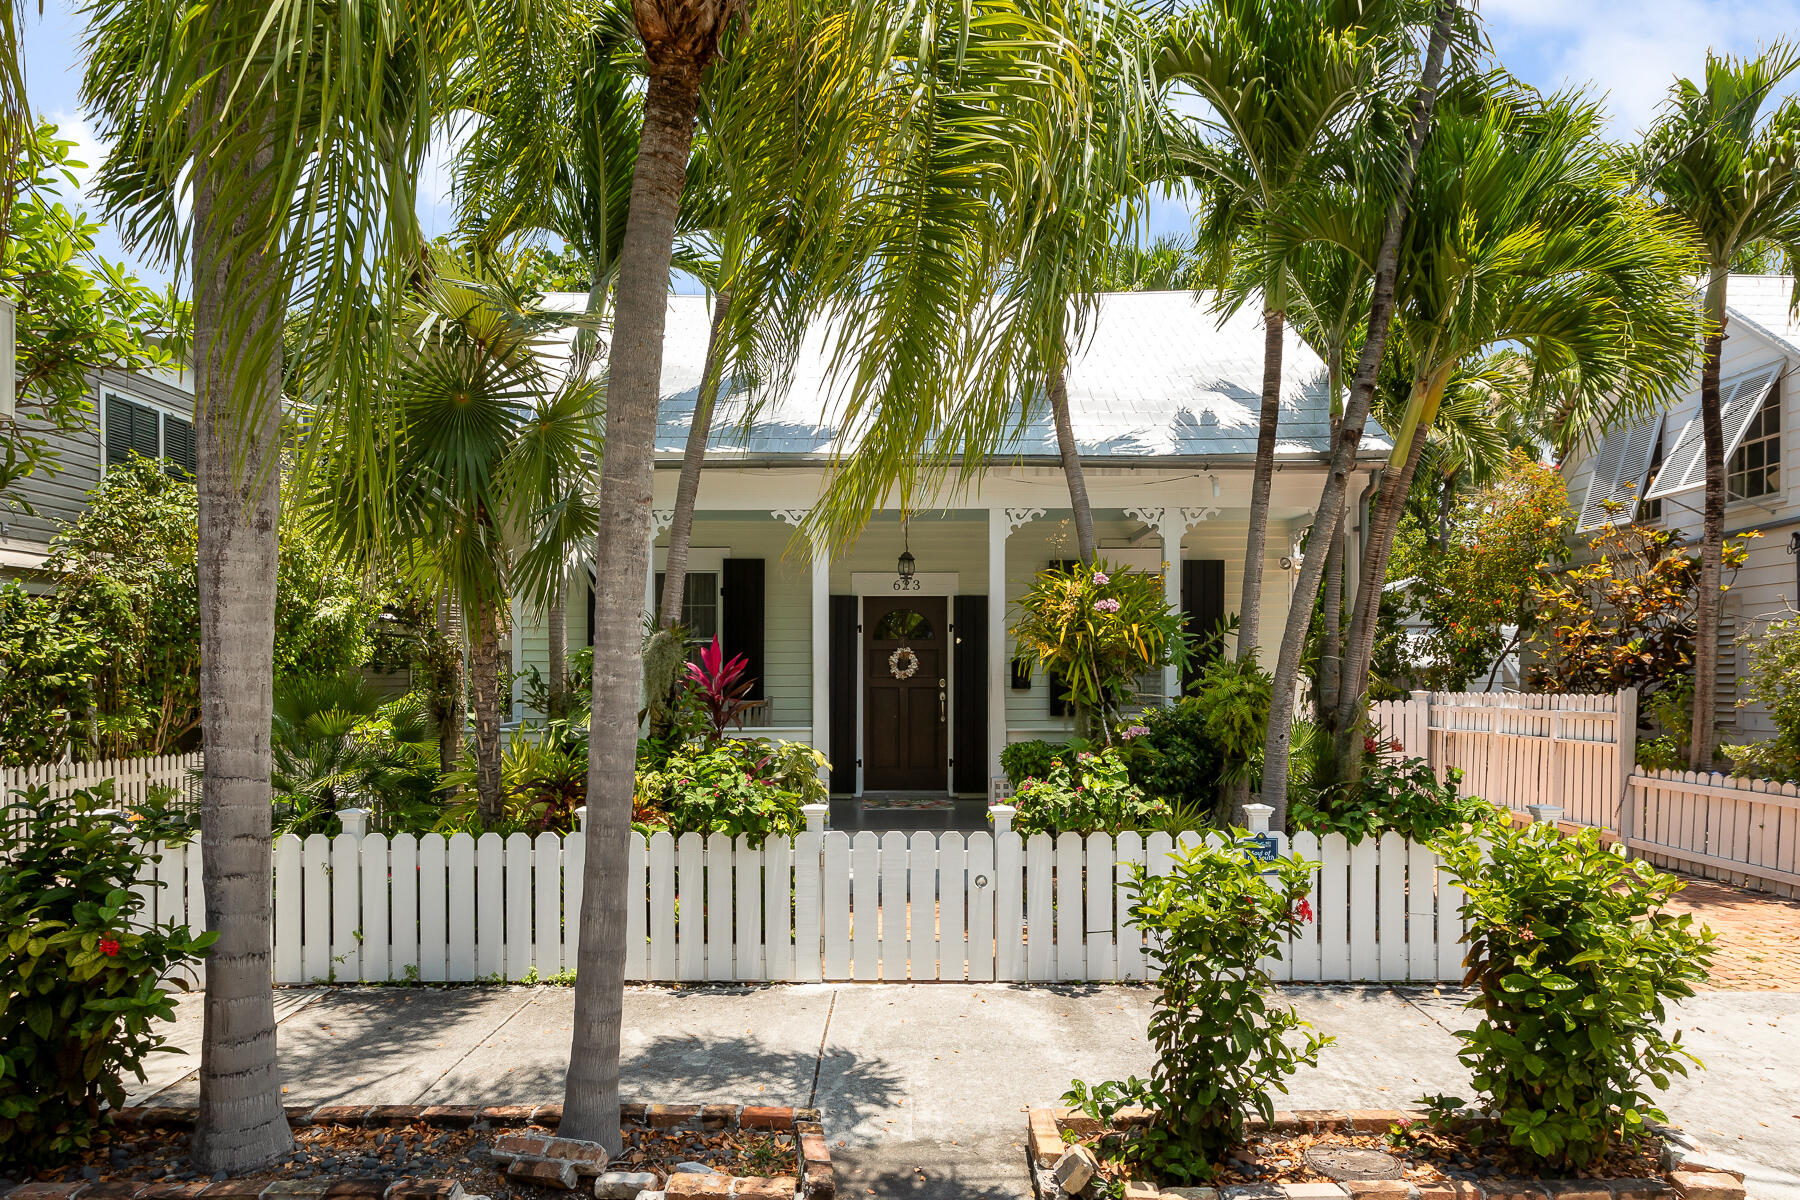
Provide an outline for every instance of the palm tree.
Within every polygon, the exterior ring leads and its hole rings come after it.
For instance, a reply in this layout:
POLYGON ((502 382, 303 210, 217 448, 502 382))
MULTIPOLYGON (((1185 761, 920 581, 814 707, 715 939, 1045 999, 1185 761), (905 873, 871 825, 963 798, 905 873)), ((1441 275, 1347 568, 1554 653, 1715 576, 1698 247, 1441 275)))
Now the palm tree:
POLYGON ((1214 286, 1235 282, 1220 309, 1228 314, 1247 299, 1243 283, 1252 283, 1262 303, 1265 344, 1256 458, 1252 481, 1237 642, 1240 661, 1254 656, 1259 641, 1261 592, 1280 406, 1284 332, 1289 309, 1296 303, 1289 257, 1263 246, 1248 274, 1233 269, 1233 250, 1239 242, 1257 243, 1271 224, 1280 222, 1288 195, 1313 177, 1347 112, 1365 104, 1407 44, 1399 37, 1414 6, 1402 0, 1211 0, 1170 23, 1161 38, 1156 68, 1163 82, 1190 87, 1212 110, 1202 124, 1212 136, 1183 139, 1173 156, 1208 201, 1196 227, 1214 286))
POLYGON ((1391 426, 1395 442, 1369 528, 1334 720, 1336 777, 1353 780, 1362 759, 1361 715, 1387 563, 1407 496, 1447 389, 1463 363, 1507 342, 1526 347, 1542 371, 1539 387, 1558 386, 1592 412, 1610 396, 1627 395, 1648 406, 1665 398, 1685 367, 1691 335, 1681 280, 1687 261, 1687 247, 1670 220, 1623 195, 1625 180, 1601 137, 1598 107, 1576 95, 1537 100, 1501 82, 1490 94, 1440 117, 1422 160, 1400 266, 1402 299, 1397 313, 1411 375, 1405 408, 1391 426))
MULTIPOLYGON (((1374 259, 1366 330, 1344 415, 1335 433, 1325 481, 1315 513, 1312 537, 1330 541, 1341 522, 1350 474, 1366 423, 1387 340, 1401 239, 1405 230, 1419 156, 1431 128, 1445 58, 1460 11, 1460 0, 1439 0, 1411 105, 1404 143, 1398 155, 1381 240, 1374 259)), ((1299 669, 1313 612, 1311 603, 1290 604, 1275 672, 1265 740, 1261 801, 1272 806, 1277 829, 1286 824, 1288 761, 1299 669)), ((1293 593, 1297 598, 1316 595, 1328 556, 1315 554, 1304 558, 1293 593)))
POLYGON ((1729 275, 1734 260, 1754 242, 1772 243, 1791 264, 1800 258, 1800 102, 1790 97, 1765 116, 1761 113, 1774 88, 1800 65, 1800 51, 1780 40, 1751 60, 1708 53, 1703 86, 1683 78, 1675 84, 1664 110, 1637 150, 1637 171, 1659 203, 1690 226, 1704 251, 1706 332, 1702 362, 1700 408, 1705 470, 1700 586, 1696 608, 1695 693, 1690 740, 1690 767, 1702 771, 1712 759, 1716 739, 1710 695, 1716 671, 1722 586, 1722 552, 1727 492, 1719 382, 1729 275))
POLYGON ((304 395, 360 399, 364 338, 381 341, 380 285, 402 273, 417 251, 414 182, 428 150, 444 65, 464 50, 460 8, 224 4, 193 24, 191 8, 161 0, 104 0, 92 7, 84 98, 114 149, 96 175, 108 212, 127 241, 170 260, 191 254, 197 401, 202 726, 207 755, 203 784, 202 846, 207 928, 219 934, 208 959, 194 1160, 203 1170, 236 1172, 259 1167, 292 1145, 276 1068, 271 966, 270 727, 282 375, 289 366, 304 395), (319 350, 316 359, 284 365, 280 337, 288 311, 298 312, 319 350), (181 220, 184 182, 192 218, 181 220))
MULTIPOLYGON (((551 235, 575 252, 588 271, 588 301, 571 355, 569 376, 582 379, 600 351, 596 338, 610 298, 626 227, 632 173, 641 132, 643 98, 628 64, 640 47, 626 5, 611 2, 552 10, 526 36, 497 39, 491 53, 471 63, 463 103, 477 120, 454 166, 454 181, 463 230, 483 253, 528 238, 551 235)), ((581 529, 592 524, 591 505, 568 503, 555 511, 571 560, 542 579, 549 641, 548 688, 551 717, 567 715, 567 584, 581 529)))
POLYGON ((582 899, 575 1017, 562 1127, 565 1136, 598 1141, 615 1153, 619 1150, 619 1057, 625 958, 626 874, 637 735, 637 694, 643 665, 638 615, 648 570, 653 456, 671 256, 702 83, 724 37, 743 12, 745 0, 634 0, 632 8, 644 52, 647 79, 642 127, 617 275, 615 317, 609 359, 606 438, 601 458, 595 561, 601 565, 595 604, 595 640, 588 791, 587 860, 582 899))

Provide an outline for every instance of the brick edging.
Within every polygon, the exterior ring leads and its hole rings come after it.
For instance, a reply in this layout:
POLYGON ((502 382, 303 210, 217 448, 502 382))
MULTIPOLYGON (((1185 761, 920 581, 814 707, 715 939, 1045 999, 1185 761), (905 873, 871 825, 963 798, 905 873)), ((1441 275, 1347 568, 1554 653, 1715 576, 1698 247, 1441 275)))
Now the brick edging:
MULTIPOLYGON (((1742 1174, 1683 1158, 1655 1178, 1585 1179, 1517 1179, 1453 1180, 1421 1185, 1402 1180, 1307 1183, 1254 1183, 1211 1188, 1184 1188, 1178 1197, 1147 1181, 1127 1180, 1125 1200, 1660 1200, 1745 1200, 1742 1174)), ((1102 1122, 1066 1107, 1028 1109, 1027 1153, 1034 1194, 1040 1200, 1066 1200, 1066 1194, 1058 1184, 1056 1169, 1070 1149, 1063 1135, 1102 1132, 1102 1122)), ((1414 1110, 1278 1110, 1268 1121, 1252 1116, 1246 1123, 1249 1132, 1282 1134, 1347 1132, 1380 1133, 1403 1121, 1422 1121, 1428 1114, 1414 1110)), ((1111 1125, 1121 1131, 1147 1123, 1152 1113, 1143 1109, 1124 1109, 1111 1125)))
MULTIPOLYGON (((795 1174, 767 1178, 675 1173, 661 1191, 666 1200, 835 1200, 835 1177, 818 1110, 756 1105, 679 1105, 622 1103, 621 1120, 648 1129, 749 1130, 795 1134, 795 1174)), ((467 1195, 456 1180, 355 1175, 326 1179, 166 1183, 124 1181, 25 1182, 1 1194, 0 1200, 464 1200, 467 1195)), ((559 1127, 563 1105, 326 1105, 286 1107, 289 1126, 338 1125, 356 1128, 394 1128, 418 1125, 444 1129, 501 1129, 530 1126, 559 1127)), ((121 1130, 192 1129, 198 1116, 195 1107, 139 1106, 112 1110, 112 1125, 121 1130)))

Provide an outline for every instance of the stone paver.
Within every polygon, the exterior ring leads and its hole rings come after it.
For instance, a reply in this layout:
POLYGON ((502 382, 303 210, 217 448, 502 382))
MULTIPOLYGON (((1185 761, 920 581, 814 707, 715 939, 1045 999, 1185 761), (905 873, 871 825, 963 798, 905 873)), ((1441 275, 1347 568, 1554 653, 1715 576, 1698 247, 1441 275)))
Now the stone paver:
POLYGON ((1668 905, 1673 911, 1691 913, 1718 935, 1710 989, 1800 991, 1800 902, 1717 882, 1689 877, 1684 888, 1668 905))

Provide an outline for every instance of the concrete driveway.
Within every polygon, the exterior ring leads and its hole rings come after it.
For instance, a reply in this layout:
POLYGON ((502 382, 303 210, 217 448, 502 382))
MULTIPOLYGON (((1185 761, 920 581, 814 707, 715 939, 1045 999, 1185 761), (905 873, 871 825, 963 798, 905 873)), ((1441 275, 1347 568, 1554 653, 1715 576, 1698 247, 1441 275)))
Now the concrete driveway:
MULTIPOLYGON (((623 1092, 641 1101, 766 1103, 820 1108, 848 1197, 1023 1197, 1029 1194, 1023 1148, 1024 1108, 1057 1101, 1072 1079, 1098 1080, 1147 1073, 1153 1057, 1144 1036, 1153 992, 1141 986, 823 985, 627 989, 623 1092)), ((520 1103, 560 1101, 573 1009, 571 988, 482 987, 285 989, 277 993, 287 1103, 520 1103)), ((1678 1016, 1687 1043, 1709 1068, 1673 1085, 1664 1101, 1672 1119, 1745 1175, 1756 1200, 1800 1200, 1800 992, 1710 992, 1685 1005, 1678 1016)), ((1333 1044, 1294 1080, 1289 1107, 1404 1107, 1424 1092, 1468 1093, 1453 1032, 1464 1018, 1458 993, 1447 990, 1298 985, 1281 991, 1333 1044)), ((193 1103, 192 1057, 160 1056, 135 1102, 193 1103)), ((184 1000, 173 1034, 177 1044, 198 1052, 198 998, 184 1000)))

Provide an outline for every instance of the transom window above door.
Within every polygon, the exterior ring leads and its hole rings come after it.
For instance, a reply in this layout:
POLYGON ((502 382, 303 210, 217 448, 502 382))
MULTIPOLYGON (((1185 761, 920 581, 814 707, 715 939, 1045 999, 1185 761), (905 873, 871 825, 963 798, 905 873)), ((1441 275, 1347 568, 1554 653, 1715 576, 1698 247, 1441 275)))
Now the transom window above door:
POLYGON ((935 630, 931 620, 922 613, 909 609, 893 609, 879 618, 871 635, 877 640, 928 640, 935 637, 935 630))

